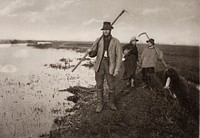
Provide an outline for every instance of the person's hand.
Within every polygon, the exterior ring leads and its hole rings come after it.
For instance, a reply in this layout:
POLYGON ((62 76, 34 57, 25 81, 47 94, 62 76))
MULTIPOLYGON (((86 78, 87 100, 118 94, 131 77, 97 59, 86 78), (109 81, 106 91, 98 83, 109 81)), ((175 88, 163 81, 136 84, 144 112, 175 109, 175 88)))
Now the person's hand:
POLYGON ((113 76, 115 77, 119 75, 119 72, 114 72, 113 76))
POLYGON ((124 55, 128 55, 128 54, 130 50, 126 49, 124 51, 124 55))
POLYGON ((89 53, 93 50, 90 48, 86 51, 89 53))
POLYGON ((162 88, 166 89, 169 89, 169 86, 165 86, 162 88))

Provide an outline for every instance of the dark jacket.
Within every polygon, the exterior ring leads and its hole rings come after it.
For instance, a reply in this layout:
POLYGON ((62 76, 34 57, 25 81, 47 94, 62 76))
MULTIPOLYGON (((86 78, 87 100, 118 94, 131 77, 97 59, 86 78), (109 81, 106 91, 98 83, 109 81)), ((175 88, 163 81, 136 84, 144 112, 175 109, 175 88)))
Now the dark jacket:
POLYGON ((125 71, 123 77, 124 79, 128 79, 135 76, 135 72, 137 67, 138 55, 138 51, 136 45, 134 45, 130 43, 128 44, 123 46, 123 51, 127 49, 130 51, 123 57, 125 58, 124 63, 125 71))
POLYGON ((134 45, 130 43, 123 46, 123 52, 126 48, 127 49, 129 50, 128 54, 124 57, 126 58, 126 56, 130 56, 132 54, 134 54, 136 58, 137 62, 138 60, 138 51, 136 45, 134 45))

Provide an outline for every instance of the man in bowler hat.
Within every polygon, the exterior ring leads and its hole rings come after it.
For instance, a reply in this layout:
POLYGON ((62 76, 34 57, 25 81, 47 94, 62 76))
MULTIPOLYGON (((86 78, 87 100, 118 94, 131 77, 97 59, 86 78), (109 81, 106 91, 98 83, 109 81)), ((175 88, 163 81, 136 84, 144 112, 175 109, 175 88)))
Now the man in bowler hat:
POLYGON ((103 110, 104 104, 104 99, 103 95, 104 87, 103 89, 104 84, 104 80, 105 78, 108 85, 108 98, 107 105, 113 110, 117 110, 117 108, 114 103, 115 91, 115 78, 119 73, 121 67, 122 61, 122 48, 118 39, 113 37, 111 34, 111 31, 113 28, 110 22, 105 21, 104 23, 103 21, 103 28, 101 29, 103 34, 102 37, 96 39, 96 40, 93 45, 94 47, 93 49, 89 49, 89 56, 92 57, 96 57, 96 60, 94 64, 95 76, 96 83, 97 101, 97 105, 96 112, 100 112, 103 110))

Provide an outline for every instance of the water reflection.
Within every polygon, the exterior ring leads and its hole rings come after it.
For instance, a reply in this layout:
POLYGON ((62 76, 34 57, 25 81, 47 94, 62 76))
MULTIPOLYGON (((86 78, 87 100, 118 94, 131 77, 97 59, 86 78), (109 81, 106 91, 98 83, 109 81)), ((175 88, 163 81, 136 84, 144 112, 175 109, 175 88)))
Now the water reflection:
POLYGON ((0 44, 0 48, 7 48, 11 47, 12 44, 0 44))
POLYGON ((9 137, 38 137, 39 135, 49 131, 53 121, 56 117, 66 115, 65 109, 69 108, 73 106, 73 102, 66 101, 66 97, 72 95, 67 92, 59 92, 60 89, 65 89, 71 86, 76 86, 78 85, 88 87, 92 87, 95 85, 94 78, 94 71, 85 67, 81 66, 74 72, 71 72, 71 68, 65 70, 53 69, 43 65, 47 64, 56 63, 62 58, 66 58, 72 60, 71 65, 74 65, 78 63, 77 59, 82 57, 84 55, 71 50, 42 49, 36 49, 26 46, 26 44, 20 45, 0 45, 0 86, 1 90, 0 97, 0 138, 9 137))
POLYGON ((0 73, 13 73, 17 71, 17 68, 13 65, 6 65, 4 66, 0 66, 0 73))
POLYGON ((14 52, 12 56, 15 58, 28 58, 29 56, 29 50, 27 49, 19 49, 21 50, 16 50, 18 51, 14 52))

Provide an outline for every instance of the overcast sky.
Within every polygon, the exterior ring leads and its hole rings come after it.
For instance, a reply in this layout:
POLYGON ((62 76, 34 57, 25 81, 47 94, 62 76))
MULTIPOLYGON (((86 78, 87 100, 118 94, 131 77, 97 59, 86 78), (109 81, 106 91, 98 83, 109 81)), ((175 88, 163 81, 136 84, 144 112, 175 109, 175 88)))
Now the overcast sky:
MULTIPOLYGON (((128 42, 132 36, 137 36, 142 32, 147 32, 149 36, 154 38, 157 43, 182 44, 199 44, 199 39, 200 37, 199 32, 200 28, 199 17, 200 17, 199 12, 200 5, 199 0, 0 0, 0 39, 34 39, 57 40, 70 40, 93 41, 102 34, 101 30, 103 21, 113 21, 123 9, 127 10, 130 14, 123 14, 115 24, 112 33, 113 36, 118 38, 122 42, 128 42)), ((140 38, 140 42, 145 42, 145 35, 140 38)))

